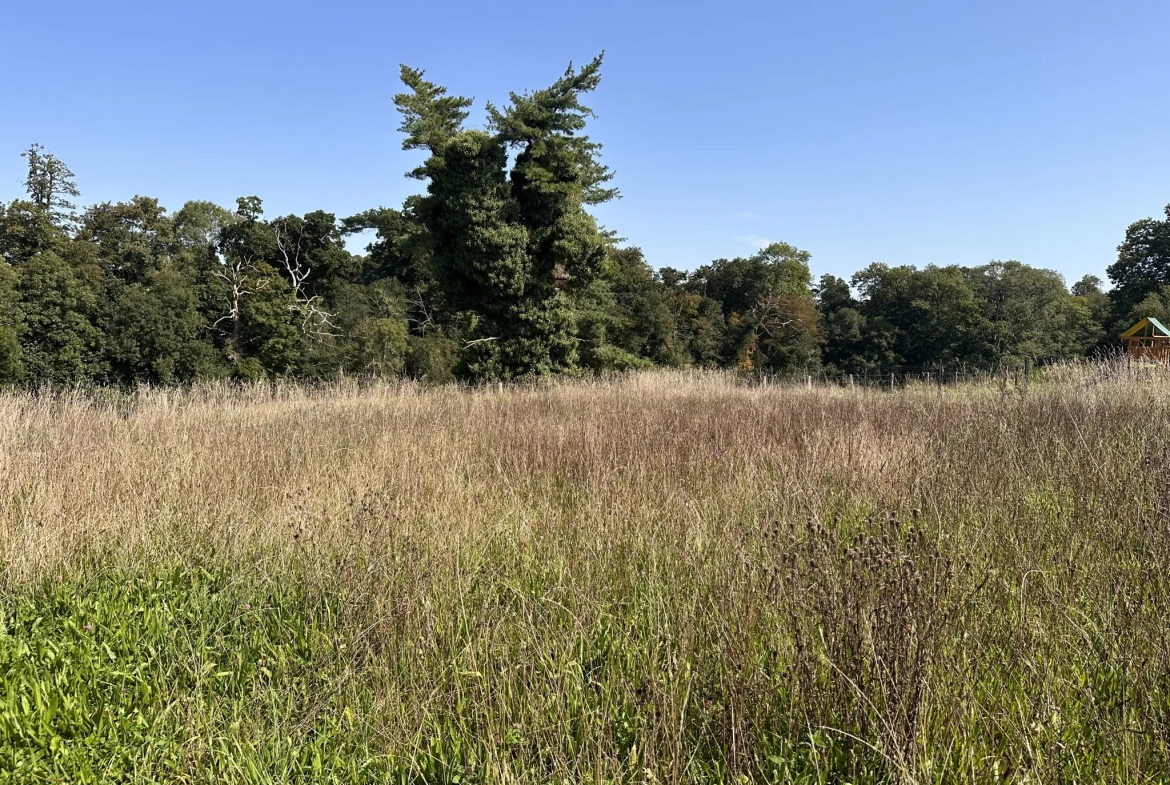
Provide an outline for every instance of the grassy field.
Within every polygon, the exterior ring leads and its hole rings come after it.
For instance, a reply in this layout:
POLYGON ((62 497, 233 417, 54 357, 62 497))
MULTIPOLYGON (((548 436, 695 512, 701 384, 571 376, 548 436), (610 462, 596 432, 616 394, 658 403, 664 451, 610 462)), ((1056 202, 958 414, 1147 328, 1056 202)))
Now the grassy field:
POLYGON ((1027 391, 989 385, 880 391, 745 385, 730 376, 668 373, 500 390, 398 386, 150 391, 127 397, 0 395, 0 783, 1011 782, 1163 782, 1170 772, 1170 374, 1120 366, 1072 366, 1050 370, 1027 391))

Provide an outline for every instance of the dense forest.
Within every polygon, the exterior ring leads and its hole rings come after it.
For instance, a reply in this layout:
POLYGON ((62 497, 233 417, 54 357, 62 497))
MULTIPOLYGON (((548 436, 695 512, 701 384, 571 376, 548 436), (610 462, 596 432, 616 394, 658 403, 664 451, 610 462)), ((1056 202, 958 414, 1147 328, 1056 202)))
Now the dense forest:
POLYGON ((1060 274, 1014 261, 993 261, 977 267, 871 265, 846 280, 828 275, 812 280, 809 253, 779 242, 747 257, 716 260, 691 272, 651 266, 641 253, 599 226, 588 209, 618 196, 597 144, 584 133, 592 113, 580 101, 599 84, 601 57, 579 69, 571 68, 549 88, 511 96, 505 107, 488 106, 485 128, 465 127, 471 102, 425 80, 423 72, 403 66, 404 92, 393 98, 402 116, 403 147, 426 155, 410 176, 426 185, 399 208, 378 208, 343 218, 324 211, 267 218, 260 197, 241 197, 233 208, 193 200, 172 213, 150 197, 78 208, 79 189, 67 164, 36 144, 27 150, 26 196, 0 205, 0 383, 29 385, 170 384, 204 379, 331 378, 344 375, 416 378, 434 382, 590 373, 660 366, 722 367, 762 373, 862 374, 933 365, 986 369, 1079 356, 1116 345, 1116 333, 1144 315, 1170 322, 1170 206, 1164 220, 1142 219, 1129 227, 1108 274, 1112 287, 1089 275, 1068 289, 1060 274), (346 251, 346 237, 372 230, 376 237, 361 256, 346 251))

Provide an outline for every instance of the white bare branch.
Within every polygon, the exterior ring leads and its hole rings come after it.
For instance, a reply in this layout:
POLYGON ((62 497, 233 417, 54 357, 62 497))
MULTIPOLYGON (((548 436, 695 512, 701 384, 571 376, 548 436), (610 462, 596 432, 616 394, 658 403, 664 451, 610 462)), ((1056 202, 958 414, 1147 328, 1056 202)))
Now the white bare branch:
POLYGON ((801 318, 799 313, 791 307, 791 302, 786 298, 775 296, 761 296, 751 310, 751 313, 757 317, 757 323, 760 331, 772 338, 776 337, 773 331, 778 332, 788 326, 800 322, 801 318))
POLYGON ((311 273, 311 268, 305 264, 304 256, 299 236, 294 244, 279 226, 273 226, 274 234, 280 258, 294 291, 294 302, 289 309, 302 315, 301 326, 302 332, 317 341, 337 334, 337 327, 332 321, 334 315, 321 307, 319 295, 310 296, 306 293, 305 284, 311 273))
POLYGON ((416 326, 420 331, 434 325, 431 312, 427 308, 425 301, 420 293, 414 290, 413 295, 407 302, 421 315, 421 318, 412 317, 408 315, 408 320, 416 326))

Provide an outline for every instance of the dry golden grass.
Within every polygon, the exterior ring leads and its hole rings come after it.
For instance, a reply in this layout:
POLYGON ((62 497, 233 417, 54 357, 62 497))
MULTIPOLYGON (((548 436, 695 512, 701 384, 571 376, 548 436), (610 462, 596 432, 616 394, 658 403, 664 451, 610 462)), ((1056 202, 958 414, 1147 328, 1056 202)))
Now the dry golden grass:
POLYGON ((350 547, 359 535, 365 548, 384 549, 406 535, 433 549, 506 532, 521 540, 566 524, 603 541, 669 530, 700 545, 717 541, 728 526, 817 510, 831 494, 903 496, 930 449, 916 428, 940 403, 927 396, 916 397, 897 413, 915 422, 891 422, 885 395, 738 386, 730 376, 654 375, 616 382, 483 390, 429 389, 411 385, 376 387, 204 389, 191 392, 151 391, 113 405, 82 396, 35 399, 20 395, 0 398, 0 462, 5 490, 0 543, 9 580, 52 572, 93 549, 183 548, 192 541, 243 554, 255 548, 350 547))
POLYGON ((8 588, 96 563, 134 568, 196 559, 294 577, 319 594, 341 597, 341 627, 351 635, 343 691, 353 689, 370 745, 407 778, 448 779, 456 769, 483 781, 752 780, 791 781, 1160 781, 1166 773, 1170 686, 1168 486, 1161 479, 1170 469, 1170 376, 1136 366, 1053 368, 1028 391, 986 386, 879 391, 751 385, 721 374, 655 373, 614 380, 475 390, 396 385, 145 391, 130 397, 0 396, 0 559, 8 588))

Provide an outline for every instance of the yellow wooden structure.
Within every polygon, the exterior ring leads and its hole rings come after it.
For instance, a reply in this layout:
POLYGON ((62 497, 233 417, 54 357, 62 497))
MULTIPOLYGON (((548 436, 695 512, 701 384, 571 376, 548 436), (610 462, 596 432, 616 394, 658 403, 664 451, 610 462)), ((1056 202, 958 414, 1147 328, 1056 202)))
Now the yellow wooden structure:
POLYGON ((1126 342, 1130 356, 1137 358, 1165 361, 1170 359, 1170 331, 1154 317, 1147 317, 1140 321, 1119 337, 1126 342))

